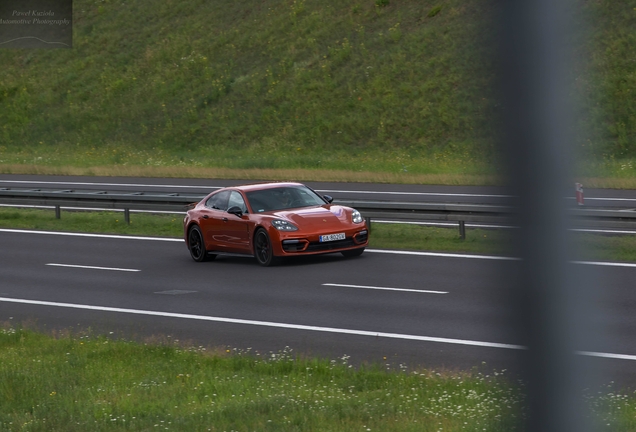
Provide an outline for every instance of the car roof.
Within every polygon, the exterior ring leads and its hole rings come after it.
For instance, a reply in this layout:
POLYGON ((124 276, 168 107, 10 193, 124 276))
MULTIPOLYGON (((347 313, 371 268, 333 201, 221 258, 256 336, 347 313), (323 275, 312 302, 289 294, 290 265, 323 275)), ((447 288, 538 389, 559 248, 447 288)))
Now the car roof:
POLYGON ((231 188, 236 189, 246 192, 282 187, 302 187, 306 186, 300 183, 292 182, 271 182, 269 183, 263 183, 235 186, 231 188))

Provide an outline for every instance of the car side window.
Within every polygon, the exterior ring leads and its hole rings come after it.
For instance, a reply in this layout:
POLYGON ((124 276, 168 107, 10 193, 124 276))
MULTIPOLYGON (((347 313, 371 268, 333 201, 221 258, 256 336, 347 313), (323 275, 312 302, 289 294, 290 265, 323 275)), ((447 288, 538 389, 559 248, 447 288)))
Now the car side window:
POLYGON ((211 196, 206 202, 206 207, 216 210, 221 210, 225 211, 228 207, 227 208, 228 200, 230 195, 230 191, 222 191, 211 196))
POLYGON ((236 191, 232 191, 229 198, 229 201, 227 205, 227 209, 232 208, 230 207, 238 206, 241 210, 243 213, 247 213, 247 207, 243 198, 240 193, 236 191))

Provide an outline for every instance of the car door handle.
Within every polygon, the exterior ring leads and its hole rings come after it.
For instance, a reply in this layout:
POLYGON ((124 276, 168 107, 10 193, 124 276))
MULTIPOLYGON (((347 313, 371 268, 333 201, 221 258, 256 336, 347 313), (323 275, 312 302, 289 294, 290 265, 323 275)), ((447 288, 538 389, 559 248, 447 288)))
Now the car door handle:
POLYGON ((210 217, 207 215, 203 215, 204 220, 205 219, 208 219, 210 217))
POLYGON ((223 222, 227 222, 228 220, 228 218, 224 217, 222 218, 223 222))

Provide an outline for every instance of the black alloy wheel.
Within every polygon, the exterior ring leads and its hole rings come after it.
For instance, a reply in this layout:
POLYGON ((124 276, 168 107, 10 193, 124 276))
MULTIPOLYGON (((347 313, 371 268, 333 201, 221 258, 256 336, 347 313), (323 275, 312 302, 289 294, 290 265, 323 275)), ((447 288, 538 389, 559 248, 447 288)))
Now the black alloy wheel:
POLYGON ((348 257, 356 257, 362 255, 365 249, 364 247, 356 249, 343 251, 341 252, 343 256, 348 257))
POLYGON ((198 262, 202 262, 208 259, 206 248, 200 228, 195 225, 190 228, 188 235, 188 242, 190 254, 194 261, 198 262))
POLYGON ((254 255, 258 263, 263 266, 269 266, 274 265, 277 261, 276 257, 274 256, 271 241, 267 233, 264 229, 259 229, 256 233, 254 239, 254 255))

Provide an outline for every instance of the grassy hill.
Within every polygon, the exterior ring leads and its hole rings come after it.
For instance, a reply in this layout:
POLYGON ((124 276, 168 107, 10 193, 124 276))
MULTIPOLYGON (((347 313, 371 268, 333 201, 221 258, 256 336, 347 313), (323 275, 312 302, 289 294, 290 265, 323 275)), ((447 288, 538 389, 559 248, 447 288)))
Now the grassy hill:
MULTIPOLYGON (((0 162, 6 170, 20 170, 14 165, 65 166, 147 166, 222 167, 234 169, 304 168, 309 169, 422 173, 490 174, 497 133, 497 100, 493 95, 495 42, 491 34, 493 11, 491 2, 480 0, 231 0, 139 0, 132 2, 75 0, 73 50, 0 50, 0 162)), ((636 65, 629 49, 636 43, 633 28, 636 12, 624 2, 585 0, 578 17, 594 16, 590 39, 581 39, 584 62, 573 82, 584 100, 580 115, 581 142, 590 160, 613 160, 636 155, 634 144, 636 103, 630 92, 636 80, 636 65)))

